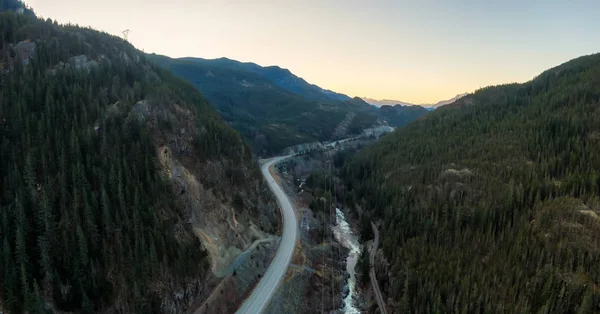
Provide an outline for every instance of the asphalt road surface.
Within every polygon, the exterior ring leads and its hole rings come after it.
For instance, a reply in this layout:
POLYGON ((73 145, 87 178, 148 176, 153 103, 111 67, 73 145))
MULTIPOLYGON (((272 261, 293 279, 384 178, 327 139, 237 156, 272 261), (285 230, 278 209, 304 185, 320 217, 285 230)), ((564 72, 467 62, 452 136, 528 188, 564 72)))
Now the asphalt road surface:
POLYGON ((283 219, 283 233, 278 250, 270 265, 262 278, 249 297, 244 302, 236 313, 240 313, 254 314, 261 313, 266 307, 286 272, 292 258, 296 244, 298 223, 291 203, 287 196, 271 175, 269 169, 272 165, 291 156, 291 154, 286 156, 276 157, 268 160, 262 165, 261 170, 276 198, 280 208, 283 219))

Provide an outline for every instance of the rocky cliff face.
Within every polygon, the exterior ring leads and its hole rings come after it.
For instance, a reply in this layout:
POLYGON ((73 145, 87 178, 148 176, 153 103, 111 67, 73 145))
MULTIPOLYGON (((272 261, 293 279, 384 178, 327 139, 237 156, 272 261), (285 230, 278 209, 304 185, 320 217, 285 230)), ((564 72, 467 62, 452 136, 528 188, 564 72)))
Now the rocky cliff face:
MULTIPOLYGON (((196 308, 207 313, 226 313, 234 311, 264 272, 276 250, 276 236, 280 227, 280 218, 279 211, 270 191, 258 171, 257 162, 250 156, 248 160, 241 162, 226 159, 212 160, 203 160, 196 155, 196 135, 208 132, 203 127, 196 124, 195 112, 177 104, 166 105, 147 101, 141 101, 134 105, 130 114, 144 121, 151 128, 156 148, 156 153, 161 165, 161 171, 169 180, 178 204, 182 224, 189 226, 202 245, 202 249, 208 253, 211 274, 206 275, 202 288, 197 289, 186 302, 172 303, 163 310, 174 313, 184 309, 192 310, 196 308), (172 126, 168 128, 161 127, 160 120, 167 116, 172 126), (244 251, 249 256, 241 256, 244 251)), ((240 141, 238 149, 247 149, 240 141)))
MULTIPOLYGON (((213 275, 222 274, 242 251, 246 249, 256 240, 268 238, 278 231, 279 219, 279 212, 273 198, 257 168, 258 163, 250 156, 246 162, 238 163, 233 160, 200 160, 195 154, 195 135, 208 132, 197 125, 194 113, 190 110, 176 104, 166 106, 141 100, 132 109, 144 116, 153 133, 162 170, 171 183, 178 202, 182 209, 182 220, 191 226, 210 256, 213 275), (170 129, 161 128, 157 122, 159 116, 171 116, 173 125, 170 129)), ((238 150, 246 150, 245 146, 240 141, 238 150)))

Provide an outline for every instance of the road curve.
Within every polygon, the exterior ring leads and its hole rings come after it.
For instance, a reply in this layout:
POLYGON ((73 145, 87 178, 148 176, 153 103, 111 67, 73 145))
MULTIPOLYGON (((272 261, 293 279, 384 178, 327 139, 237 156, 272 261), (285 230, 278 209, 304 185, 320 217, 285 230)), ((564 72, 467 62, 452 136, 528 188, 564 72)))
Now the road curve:
POLYGON ((243 314, 253 314, 260 313, 264 310, 286 272, 294 252, 297 238, 297 229, 298 223, 291 203, 287 196, 271 175, 269 169, 272 165, 291 156, 290 155, 272 158, 266 161, 261 168, 262 173, 275 196, 279 205, 283 219, 283 234, 276 254, 267 270, 262 278, 255 288, 236 313, 243 314))
POLYGON ((382 294, 379 287, 374 268, 374 260, 376 252, 379 242, 379 233, 377 228, 372 221, 371 224, 374 234, 375 239, 372 244, 370 252, 370 270, 369 272, 371 283, 373 287, 376 298, 376 300, 382 314, 387 314, 387 312, 382 294))

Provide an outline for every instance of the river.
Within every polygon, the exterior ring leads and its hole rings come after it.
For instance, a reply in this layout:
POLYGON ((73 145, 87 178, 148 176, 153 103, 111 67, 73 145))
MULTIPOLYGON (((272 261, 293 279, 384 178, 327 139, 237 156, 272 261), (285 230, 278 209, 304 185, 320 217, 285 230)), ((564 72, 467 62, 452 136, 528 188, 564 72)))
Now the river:
POLYGON ((359 314, 360 312, 355 306, 354 297, 356 290, 356 276, 355 269, 361 250, 358 236, 353 233, 342 212, 339 208, 336 208, 336 225, 333 229, 334 235, 337 241, 343 246, 349 249, 350 251, 347 258, 346 265, 346 269, 349 274, 348 280, 346 284, 348 288, 348 294, 344 300, 344 307, 343 312, 346 314, 359 314))

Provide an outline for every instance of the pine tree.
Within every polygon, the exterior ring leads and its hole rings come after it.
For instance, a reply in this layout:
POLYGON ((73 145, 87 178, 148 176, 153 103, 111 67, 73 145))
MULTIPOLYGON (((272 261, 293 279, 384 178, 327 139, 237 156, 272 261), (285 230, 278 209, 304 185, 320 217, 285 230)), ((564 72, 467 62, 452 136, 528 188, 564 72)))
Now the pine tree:
POLYGON ((589 314, 596 313, 598 310, 595 299, 594 295, 588 288, 585 293, 577 311, 577 314, 589 314))

